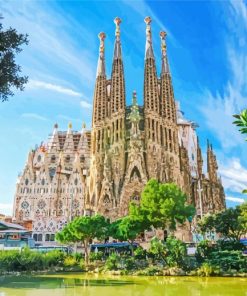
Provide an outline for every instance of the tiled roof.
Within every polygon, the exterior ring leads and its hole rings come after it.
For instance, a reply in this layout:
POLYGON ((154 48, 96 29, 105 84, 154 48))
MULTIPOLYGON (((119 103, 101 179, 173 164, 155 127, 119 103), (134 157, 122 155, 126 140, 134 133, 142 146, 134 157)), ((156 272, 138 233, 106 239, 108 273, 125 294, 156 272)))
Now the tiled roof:
POLYGON ((25 230, 26 229, 22 226, 17 224, 11 223, 6 222, 2 220, 0 220, 0 228, 2 228, 1 225, 6 228, 15 229, 21 230, 25 230))

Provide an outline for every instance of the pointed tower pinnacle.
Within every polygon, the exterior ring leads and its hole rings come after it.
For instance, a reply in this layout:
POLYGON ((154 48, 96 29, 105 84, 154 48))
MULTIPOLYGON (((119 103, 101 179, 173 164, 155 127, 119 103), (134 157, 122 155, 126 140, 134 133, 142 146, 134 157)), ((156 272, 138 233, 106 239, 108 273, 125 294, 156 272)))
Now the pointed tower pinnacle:
POLYGON ((160 32, 161 42, 162 66, 161 71, 161 77, 160 106, 161 115, 169 121, 172 121, 175 125, 177 122, 177 113, 175 101, 174 96, 172 81, 169 68, 167 53, 166 41, 165 39, 167 35, 166 32, 162 31, 160 32))
POLYGON ((115 36, 116 36, 114 48, 114 59, 121 59, 122 57, 121 53, 121 49, 120 32, 120 23, 122 22, 120 18, 118 17, 117 16, 114 20, 114 22, 116 25, 115 36))
POLYGON ((124 74, 122 57, 121 53, 120 28, 121 19, 117 16, 114 20, 115 26, 116 24, 115 37, 114 52, 111 77, 111 82, 110 109, 110 113, 112 114, 116 112, 123 111, 125 110, 125 87, 124 74))
POLYGON ((105 76, 105 63, 104 46, 104 40, 106 37, 105 33, 104 32, 100 32, 98 36, 100 40, 99 55, 97 69, 97 77, 100 76, 105 76))
POLYGON ((165 31, 161 31, 160 33, 161 41, 161 45, 162 61, 162 65, 161 74, 168 73, 170 73, 168 61, 167 56, 166 42, 165 38, 167 34, 165 31))
POLYGON ((54 124, 53 135, 57 134, 58 130, 58 124, 56 123, 54 124))
POLYGON ((67 134, 71 133, 72 128, 72 124, 73 123, 69 122, 68 127, 67 134))
POLYGON ((93 112, 92 125, 93 127, 98 123, 105 118, 106 114, 107 95, 106 82, 105 64, 104 45, 104 40, 106 36, 105 33, 101 32, 98 36, 100 40, 99 53, 98 63, 97 68, 96 80, 94 94, 94 103, 93 112))
MULTIPOLYGON (((152 45, 151 26, 150 27, 151 21, 151 17, 147 17, 143 20, 146 24, 146 39, 145 58, 145 62, 144 83, 144 109, 147 110, 152 111, 159 114, 159 110, 160 106, 159 107, 158 84, 157 73, 156 68, 152 45)), ((150 126, 151 125, 146 122, 146 124, 150 126)))
POLYGON ((151 19, 148 15, 144 20, 144 21, 146 24, 146 42, 145 55, 145 59, 150 58, 154 58, 153 50, 152 45, 152 38, 151 29, 151 25, 150 25, 152 20, 151 19))

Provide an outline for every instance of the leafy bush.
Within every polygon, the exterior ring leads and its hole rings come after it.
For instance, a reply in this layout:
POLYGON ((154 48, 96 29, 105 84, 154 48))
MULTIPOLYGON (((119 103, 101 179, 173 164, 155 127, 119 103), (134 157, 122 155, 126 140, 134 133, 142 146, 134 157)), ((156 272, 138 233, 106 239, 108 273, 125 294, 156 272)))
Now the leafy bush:
POLYGON ((137 259, 146 259, 146 250, 145 250, 141 247, 139 246, 134 252, 134 257, 137 259))
POLYGON ((217 243, 217 249, 221 251, 227 250, 230 251, 235 250, 239 250, 243 251, 245 248, 245 247, 240 241, 232 240, 218 240, 217 243))
POLYGON ((182 262, 181 266, 184 271, 189 271, 196 270, 199 266, 199 265, 195 257, 189 256, 185 256, 183 259, 183 264, 182 262))
POLYGON ((210 264, 219 266, 222 271, 225 272, 233 270, 247 272, 247 258, 243 256, 242 251, 229 251, 225 250, 227 251, 221 251, 213 252, 208 260, 210 264))
POLYGON ((165 263, 166 249, 166 247, 164 243, 156 237, 155 237, 151 240, 150 245, 150 247, 148 251, 148 256, 154 260, 157 260, 163 262, 161 263, 165 263))
POLYGON ((63 265, 66 255, 65 253, 58 250, 56 250, 42 254, 44 262, 45 267, 48 267, 63 266, 63 265))
POLYGON ((91 252, 89 257, 90 259, 90 261, 94 261, 101 260, 103 259, 104 253, 101 251, 97 251, 99 252, 91 252))
POLYGON ((112 253, 107 259, 105 264, 105 268, 108 270, 118 270, 121 265, 121 259, 119 255, 115 253, 112 253))
POLYGON ((151 266, 147 268, 139 271, 138 270, 137 275, 151 276, 156 275, 163 275, 163 271, 162 268, 155 266, 151 266))
POLYGON ((218 275, 220 271, 219 267, 206 262, 205 263, 204 262, 198 270, 197 269, 197 274, 200 276, 206 276, 206 277, 214 275, 218 275))
POLYGON ((134 257, 124 257, 126 258, 121 258, 121 262, 120 260, 122 266, 120 266, 127 270, 133 270, 137 268, 136 261, 134 257))
POLYGON ((78 265, 78 263, 74 257, 70 256, 68 258, 67 256, 64 260, 64 266, 67 267, 73 267, 78 265))
POLYGON ((186 245, 180 240, 172 236, 169 236, 166 241, 166 245, 165 243, 167 255, 166 258, 166 264, 170 267, 177 267, 175 266, 181 267, 183 266, 183 262, 185 257, 187 253, 186 245))
POLYGON ((45 267, 44 260, 43 262, 42 254, 36 252, 32 252, 28 249, 24 249, 22 252, 16 251, 0 251, 0 270, 3 271, 20 271, 43 270, 45 267))
POLYGON ((210 255, 213 251, 214 250, 212 245, 210 241, 206 240, 202 240, 197 246, 196 254, 195 255, 198 262, 199 263, 203 263, 210 255))
POLYGON ((83 257, 82 253, 81 253, 76 252, 72 254, 74 258, 75 258, 78 263, 83 257))
POLYGON ((59 266, 63 266, 64 261, 66 254, 60 251, 54 251, 46 253, 42 253, 36 252, 26 248, 20 252, 15 250, 16 251, 0 251, 0 271, 4 272, 7 271, 41 271, 52 267, 59 266))

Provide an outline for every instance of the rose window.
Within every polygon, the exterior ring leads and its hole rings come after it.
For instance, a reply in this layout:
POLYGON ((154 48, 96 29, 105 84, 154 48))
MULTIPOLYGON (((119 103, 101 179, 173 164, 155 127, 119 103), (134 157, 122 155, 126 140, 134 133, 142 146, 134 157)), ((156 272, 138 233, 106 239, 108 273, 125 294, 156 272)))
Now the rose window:
POLYGON ((44 200, 40 200, 38 203, 38 208, 40 209, 44 209, 46 205, 46 204, 44 200))
POLYGON ((27 209, 29 207, 29 203, 27 201, 23 201, 21 205, 22 209, 27 209))

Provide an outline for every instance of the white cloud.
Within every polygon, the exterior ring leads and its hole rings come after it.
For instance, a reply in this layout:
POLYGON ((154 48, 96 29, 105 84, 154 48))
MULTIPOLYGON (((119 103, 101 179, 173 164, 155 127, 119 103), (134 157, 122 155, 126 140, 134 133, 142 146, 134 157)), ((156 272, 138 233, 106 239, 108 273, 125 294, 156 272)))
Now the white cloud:
POLYGON ((239 194, 243 190, 247 188, 247 168, 244 168, 241 164, 239 159, 235 158, 228 160, 228 162, 226 163, 220 163, 220 166, 219 173, 222 177, 222 180, 224 188, 233 192, 238 192, 239 194))
POLYGON ((80 104, 82 108, 87 108, 88 109, 92 108, 92 104, 89 103, 83 100, 84 101, 80 101, 80 104))
POLYGON ((0 203, 0 213, 6 215, 11 215, 12 213, 13 206, 12 203, 0 203))
POLYGON ((34 89, 45 89, 53 91, 67 95, 77 97, 81 97, 84 96, 80 93, 68 88, 63 87, 63 86, 50 83, 49 83, 42 81, 34 80, 30 80, 28 84, 27 83, 27 88, 34 89))
POLYGON ((235 147, 239 144, 243 143, 243 138, 236 128, 232 123, 234 121, 233 114, 239 113, 244 105, 243 101, 244 101, 238 89, 233 86, 232 83, 229 83, 222 97, 218 93, 215 97, 210 91, 206 90, 203 96, 205 99, 206 103, 201 106, 201 111, 204 115, 206 120, 206 124, 210 129, 217 137, 220 141, 223 148, 230 148, 235 147), (228 136, 231 135, 231 137, 228 136))
POLYGON ((230 70, 228 77, 230 78, 228 80, 222 94, 218 93, 214 94, 208 90, 205 90, 202 96, 203 102, 200 109, 204 116, 207 125, 220 141, 223 148, 228 148, 230 149, 236 147, 244 141, 244 137, 239 133, 237 127, 232 124, 234 120, 233 115, 239 113, 242 109, 246 108, 247 92, 246 82, 247 72, 246 38, 245 37, 247 33, 247 23, 246 19, 247 9, 243 1, 232 1, 231 4, 225 6, 226 19, 228 20, 227 24, 229 32, 226 37, 227 63, 230 70))
POLYGON ((45 117, 35 113, 25 113, 21 114, 21 117, 26 118, 28 118, 40 120, 45 121, 49 120, 45 117))
POLYGON ((45 73, 51 75, 54 70, 58 73, 66 73, 79 80, 81 84, 87 87, 87 84, 94 81, 94 73, 93 69, 95 69, 94 60, 92 56, 91 50, 81 46, 81 44, 93 44, 93 38, 91 32, 70 17, 68 12, 65 16, 63 11, 59 11, 59 7, 55 5, 46 5, 46 3, 37 1, 15 1, 15 9, 13 9, 13 2, 6 1, 1 4, 1 9, 4 15, 4 25, 17 28, 21 28, 21 32, 27 33, 30 42, 21 55, 26 62, 23 63, 23 69, 27 74, 34 73, 39 77, 39 72, 45 73), (80 41, 77 43, 76 38, 80 41))
POLYGON ((241 198, 234 197, 226 196, 226 200, 231 201, 238 203, 244 203, 245 201, 245 199, 241 198))
POLYGON ((244 1, 242 0, 237 1, 235 0, 231 0, 230 2, 235 11, 242 19, 245 23, 247 26, 247 7, 244 1))

